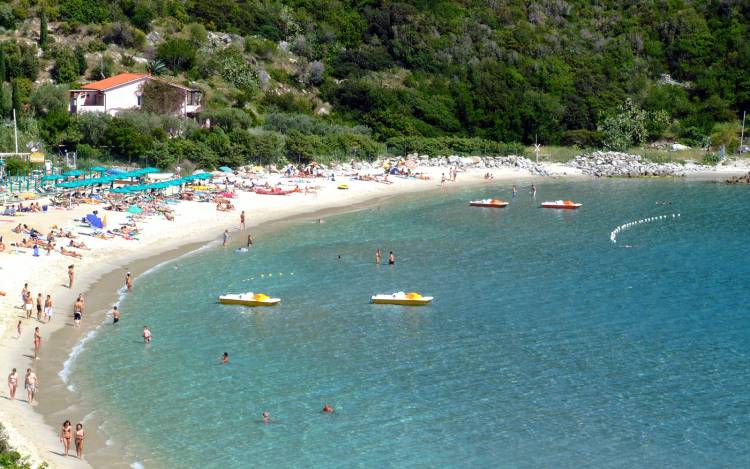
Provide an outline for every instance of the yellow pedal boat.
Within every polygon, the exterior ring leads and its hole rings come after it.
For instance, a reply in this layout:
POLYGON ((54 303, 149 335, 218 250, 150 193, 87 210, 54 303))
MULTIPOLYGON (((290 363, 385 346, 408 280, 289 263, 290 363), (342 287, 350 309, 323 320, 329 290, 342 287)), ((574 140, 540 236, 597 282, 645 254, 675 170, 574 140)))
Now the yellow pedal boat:
POLYGON ((220 296, 218 301, 222 304, 227 304, 240 305, 252 307, 265 306, 272 306, 278 304, 281 300, 278 298, 271 298, 264 294, 260 293, 255 294, 251 292, 247 293, 241 294, 229 294, 220 296))
POLYGON ((429 304, 434 298, 430 296, 422 296, 421 294, 413 292, 407 293, 399 292, 392 294, 381 294, 372 296, 371 301, 374 304, 385 304, 409 306, 421 306, 429 304))

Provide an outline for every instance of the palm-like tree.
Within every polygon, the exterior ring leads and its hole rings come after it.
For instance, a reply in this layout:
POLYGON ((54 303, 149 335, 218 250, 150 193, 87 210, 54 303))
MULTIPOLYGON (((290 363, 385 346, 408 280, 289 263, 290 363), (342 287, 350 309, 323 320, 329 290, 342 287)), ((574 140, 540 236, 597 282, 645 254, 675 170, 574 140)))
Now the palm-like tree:
POLYGON ((160 60, 156 59, 148 62, 146 67, 149 74, 153 76, 159 76, 166 72, 167 68, 165 64, 160 60))

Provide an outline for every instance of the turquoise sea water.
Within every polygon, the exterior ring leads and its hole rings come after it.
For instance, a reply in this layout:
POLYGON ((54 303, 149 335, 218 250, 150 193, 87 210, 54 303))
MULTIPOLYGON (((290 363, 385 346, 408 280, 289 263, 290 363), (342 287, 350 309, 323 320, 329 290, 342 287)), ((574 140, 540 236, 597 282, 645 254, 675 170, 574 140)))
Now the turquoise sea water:
POLYGON ((508 184, 392 199, 372 208, 328 218, 325 224, 298 222, 278 232, 259 236, 250 255, 214 246, 174 261, 136 280, 135 292, 122 301, 123 320, 120 328, 102 327, 72 367, 72 383, 107 422, 103 428, 128 451, 127 457, 150 467, 742 467, 750 466, 750 245, 748 189, 696 181, 611 181, 542 183, 535 202, 523 190, 507 209, 469 209, 468 199, 509 195, 508 184), (275 309, 255 310, 216 304, 219 293, 259 291, 284 299, 275 309), (370 295, 401 290, 436 296, 433 305, 422 308, 370 305, 370 295), (581 210, 564 212, 536 208, 541 199, 573 198, 585 204, 581 210), (665 214, 667 219, 639 225, 619 234, 617 245, 609 242, 610 231, 622 223, 665 214), (374 249, 395 250, 396 266, 373 265, 374 249), (145 323, 153 330, 154 343, 146 348, 140 338, 145 323), (262 410, 268 410, 276 424, 260 424, 262 410), (335 406, 335 415, 320 415, 324 402, 335 406), (227 367, 216 364, 224 350, 232 357, 227 367))

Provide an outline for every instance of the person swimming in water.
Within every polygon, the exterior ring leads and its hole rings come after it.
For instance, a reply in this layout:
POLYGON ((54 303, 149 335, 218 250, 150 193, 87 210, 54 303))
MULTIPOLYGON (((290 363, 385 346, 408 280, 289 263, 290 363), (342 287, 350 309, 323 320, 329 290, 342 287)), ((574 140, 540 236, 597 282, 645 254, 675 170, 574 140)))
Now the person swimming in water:
POLYGON ((388 261, 389 265, 394 265, 395 263, 395 255, 392 250, 391 252, 390 250, 389 255, 389 259, 388 261))
POLYGON ((144 344, 150 344, 151 342, 152 336, 151 332, 148 327, 149 326, 144 326, 143 333, 144 344))
POLYGON ((331 414, 334 413, 334 410, 332 406, 326 403, 321 411, 321 413, 331 414))
POLYGON ((262 414, 262 418, 264 423, 269 423, 270 421, 270 414, 266 409, 262 414))
POLYGON ((229 362, 229 356, 227 352, 224 352, 222 357, 221 358, 221 364, 228 364, 229 362))

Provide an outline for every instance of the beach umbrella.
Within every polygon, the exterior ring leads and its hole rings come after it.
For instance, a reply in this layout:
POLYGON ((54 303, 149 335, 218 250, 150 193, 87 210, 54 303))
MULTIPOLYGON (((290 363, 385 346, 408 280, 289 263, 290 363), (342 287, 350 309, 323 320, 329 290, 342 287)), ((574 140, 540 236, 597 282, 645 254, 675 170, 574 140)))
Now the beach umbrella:
POLYGON ((233 170, 230 168, 226 166, 223 166, 219 167, 219 170, 226 173, 233 173, 233 170))
POLYGON ((107 172, 107 168, 101 166, 97 166, 89 169, 93 172, 98 172, 102 173, 107 172))
POLYGON ((83 171, 79 170, 71 170, 66 172, 65 172, 61 175, 68 177, 72 177, 79 176, 85 174, 83 171))
POLYGON ((89 215, 86 215, 86 220, 93 226, 97 228, 103 228, 104 225, 102 220, 95 215, 91 214, 87 214, 89 215))
POLYGON ((152 167, 149 167, 139 170, 142 171, 142 174, 158 173, 161 171, 157 168, 152 167))
POLYGON ((43 181, 46 181, 63 179, 65 178, 64 176, 57 174, 59 175, 50 175, 44 176, 40 179, 43 181))
POLYGON ((133 214, 139 214, 143 212, 143 211, 139 206, 135 205, 130 205, 127 211, 127 212, 133 214))

